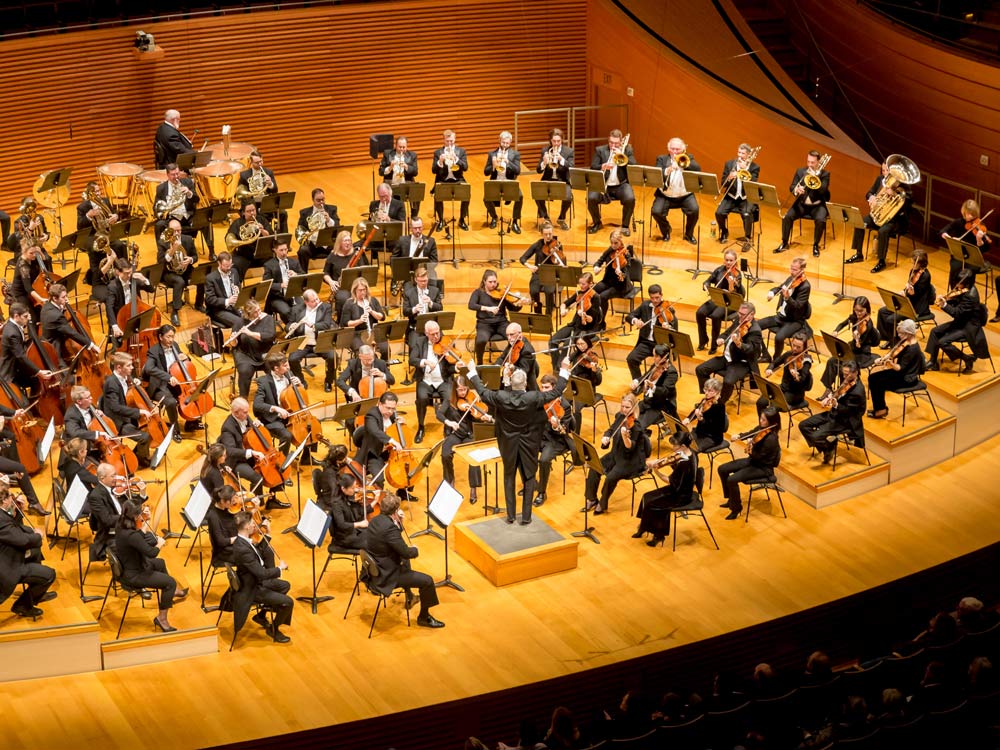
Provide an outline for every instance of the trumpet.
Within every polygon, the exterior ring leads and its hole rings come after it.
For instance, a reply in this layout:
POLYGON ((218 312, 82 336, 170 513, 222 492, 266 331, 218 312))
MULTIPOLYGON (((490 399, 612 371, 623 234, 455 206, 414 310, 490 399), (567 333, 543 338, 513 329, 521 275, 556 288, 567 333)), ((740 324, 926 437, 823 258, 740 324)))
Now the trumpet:
POLYGON ((459 171, 460 167, 458 163, 458 158, 454 146, 448 146, 443 149, 442 156, 444 164, 450 171, 455 172, 459 171))
POLYGON ((630 133, 626 134, 619 147, 618 147, 612 151, 610 159, 613 164, 618 167, 625 166, 628 164, 628 157, 626 151, 630 137, 630 133))
POLYGON ((560 165, 560 161, 561 157, 560 152, 561 148, 553 147, 546 151, 545 153, 543 161, 546 166, 551 168, 554 173, 560 165))
POLYGON ((405 157, 402 155, 397 153, 393 158, 391 163, 392 171, 391 184, 394 185, 400 184, 405 181, 405 157))
POLYGON ((493 157, 493 166, 495 171, 505 176, 507 167, 507 148, 503 148, 497 150, 497 155, 493 157))

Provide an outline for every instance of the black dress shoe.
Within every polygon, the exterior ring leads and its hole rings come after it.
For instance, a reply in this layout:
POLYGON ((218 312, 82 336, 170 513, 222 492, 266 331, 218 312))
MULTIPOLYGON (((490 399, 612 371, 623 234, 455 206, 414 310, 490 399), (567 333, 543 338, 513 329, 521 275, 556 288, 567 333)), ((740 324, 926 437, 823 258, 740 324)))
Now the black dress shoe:
POLYGON ((292 640, 290 637, 280 631, 279 627, 273 626, 268 630, 268 633, 276 643, 288 643, 292 640))
POLYGON ((717 347, 713 346, 708 350, 707 355, 711 357, 716 355, 718 350, 717 351, 717 347))
POLYGON ((598 507, 598 503, 594 501, 588 501, 583 508, 581 508, 579 512, 583 512, 594 511, 598 507))
POLYGON ((627 237, 631 235, 631 231, 629 227, 622 227, 621 229, 621 233, 622 235, 627 237))
POLYGON ((700 343, 697 348, 698 351, 705 351, 707 348, 707 343, 700 343))
POLYGON ((596 515, 600 515, 605 513, 606 511, 602 508, 599 506, 593 510, 593 514, 596 515))
POLYGON ((872 419, 884 419, 887 415, 887 411, 876 412, 875 410, 868 410, 866 413, 867 418, 872 419))
POLYGON ((183 439, 179 426, 175 426, 175 430, 174 430, 172 438, 175 443, 181 443, 183 439))
POLYGON ((515 520, 516 519, 512 518, 505 516, 503 520, 504 520, 505 523, 510 525, 514 524, 515 520))
POLYGON ((251 618, 253 622, 264 628, 269 628, 270 624, 267 619, 267 613, 264 611, 260 611, 251 618))
POLYGON ((205 314, 207 313, 207 310, 204 304, 200 304, 202 305, 196 305, 195 304, 194 309, 200 313, 205 314))
POLYGON ((671 240, 671 232, 667 231, 662 237, 662 241, 666 242, 670 242, 671 240))
POLYGON ((470 228, 467 219, 462 219, 459 223, 459 228, 464 231, 469 231, 470 228))
POLYGON ((814 244, 813 248, 812 253, 814 257, 819 257, 820 255, 820 250, 819 245, 814 244))
POLYGON ((493 229, 497 227, 497 220, 496 218, 492 218, 489 222, 489 228, 493 229))
POLYGON ((280 500, 273 496, 268 499, 264 507, 269 510, 274 509, 286 509, 291 507, 291 503, 280 500))
POLYGON ((569 230, 569 226, 567 222, 563 219, 559 219, 558 221, 558 225, 561 230, 567 231, 569 230))
POLYGON ((823 451, 823 457, 822 464, 830 464, 834 456, 835 452, 835 448, 829 448, 823 451))
POLYGON ((889 341, 885 341, 880 344, 879 347, 882 350, 887 350, 891 349, 892 345, 889 341))
POLYGON ((429 614, 417 617, 417 622, 418 626, 436 629, 445 627, 446 624, 429 614))
POLYGON ((851 264, 860 262, 864 260, 864 256, 860 252, 856 252, 855 254, 845 260, 845 263, 851 264))
POLYGON ((540 507, 545 503, 546 497, 544 493, 541 493, 536 496, 532 503, 533 507, 540 507))
POLYGON ((171 324, 176 327, 180 326, 179 314, 175 310, 171 315, 171 324))
POLYGON ((527 518, 529 519, 521 519, 518 523, 523 526, 530 525, 532 522, 532 518, 527 518))
POLYGON ((588 234, 594 234, 598 232, 602 229, 603 224, 599 222, 592 225, 588 230, 588 234))
POLYGON ((962 358, 964 365, 962 371, 964 373, 968 373, 972 372, 974 367, 975 357, 970 355, 962 358))
POLYGON ((722 233, 718 236, 718 240, 720 243, 724 243, 728 241, 728 234, 726 233, 722 233))
POLYGON ((510 225, 510 231, 516 234, 521 234, 521 228, 518 222, 516 221, 510 225))
POLYGON ((168 624, 169 625, 163 625, 161 621, 158 618, 154 618, 153 622, 154 628, 159 630, 165 633, 171 632, 175 632, 177 628, 168 624))
POLYGON ((333 387, 333 383, 328 382, 324 384, 324 392, 328 393, 332 392, 333 387))
POLYGON ((787 248, 786 244, 782 244, 773 250, 775 254, 784 252, 787 248))
POLYGON ((739 518, 741 514, 741 510, 731 510, 729 514, 725 518, 725 520, 735 520, 739 518))
POLYGON ((440 220, 437 223, 435 230, 438 231, 443 231, 445 227, 444 221, 440 220))
POLYGON ((998 311, 996 315, 989 319, 990 324, 991 323, 996 323, 1000 322, 1000 311, 998 311))
POLYGON ((36 618, 43 615, 43 610, 37 607, 31 606, 16 606, 12 608, 12 612, 19 617, 29 617, 36 618))
POLYGON ((44 603, 55 599, 58 595, 58 593, 54 591, 48 591, 41 598, 38 603, 44 603))
POLYGON ((46 516, 50 515, 51 511, 46 510, 45 508, 40 505, 41 504, 37 502, 33 504, 30 504, 28 510, 35 515, 46 516))
POLYGON ((647 546, 652 548, 658 545, 663 543, 665 537, 659 536, 655 536, 652 540, 646 542, 647 546))
POLYGON ((683 239, 690 244, 695 245, 697 244, 697 241, 693 235, 685 235, 683 239))
POLYGON ((886 268, 886 264, 880 260, 870 271, 872 273, 878 273, 886 268))
POLYGON ((416 443, 421 443, 424 437, 424 427, 419 427, 414 439, 416 443))
POLYGON ((925 370, 930 371, 939 371, 940 367, 939 363, 935 360, 926 359, 925 364, 925 370))

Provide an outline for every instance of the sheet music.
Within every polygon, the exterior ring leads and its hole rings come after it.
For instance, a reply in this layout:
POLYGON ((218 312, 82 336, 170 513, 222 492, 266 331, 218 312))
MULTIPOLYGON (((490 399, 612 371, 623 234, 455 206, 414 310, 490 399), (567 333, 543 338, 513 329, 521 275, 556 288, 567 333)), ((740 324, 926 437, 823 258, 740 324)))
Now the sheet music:
POLYGON ((332 519, 312 500, 308 500, 302 512, 299 522, 296 527, 296 534, 305 542, 313 547, 319 547, 323 542, 326 533, 332 519))
POLYGON ((81 480, 79 476, 75 476, 62 504, 62 512, 65 518, 71 523, 76 522, 88 494, 88 490, 81 480))
POLYGON ((498 446, 489 446, 491 447, 482 448, 471 451, 469 453, 470 458, 480 463, 500 458, 501 455, 498 446))
POLYGON ((47 460, 51 447, 55 437, 55 431, 54 418, 50 418, 46 431, 38 447, 38 454, 39 460, 42 464, 47 460))
POLYGON ((439 525, 446 527, 450 525, 462 504, 464 498, 448 481, 442 480, 435 492, 429 504, 428 513, 439 525))
POLYGON ((159 466, 172 442, 175 426, 171 425, 165 437, 162 442, 158 447, 150 463, 150 468, 155 470, 159 466))
POLYGON ((196 530, 203 522, 211 503, 211 498, 210 494, 203 484, 199 481, 195 486, 187 503, 180 513, 193 530, 196 530))

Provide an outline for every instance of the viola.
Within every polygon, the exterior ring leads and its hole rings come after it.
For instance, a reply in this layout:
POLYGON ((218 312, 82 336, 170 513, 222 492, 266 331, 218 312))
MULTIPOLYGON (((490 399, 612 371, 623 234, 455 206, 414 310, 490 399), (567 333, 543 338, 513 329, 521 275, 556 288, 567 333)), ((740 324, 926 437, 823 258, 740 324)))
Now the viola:
POLYGON ((404 426, 401 420, 397 419, 392 428, 390 433, 400 445, 398 449, 390 445, 388 461, 384 470, 385 480, 392 486, 398 489, 405 489, 413 485, 417 482, 421 472, 416 471, 420 461, 417 454, 423 452, 409 447, 413 439, 412 430, 404 426))
MULTIPOLYGON (((129 494, 141 495, 145 493, 147 481, 136 477, 131 478, 119 475, 115 477, 115 484, 112 490, 113 494, 119 497, 129 494)), ((142 509, 145 513, 149 511, 148 505, 142 509)), ((137 517, 137 528, 142 527, 137 517)), ((147 515, 146 521, 151 517, 147 515)))
POLYGON ((599 355, 595 349, 590 349, 580 355, 578 364, 582 364, 585 368, 595 372, 601 372, 600 359, 599 355))
POLYGON ((734 291, 740 280, 740 272, 738 267, 734 264, 733 266, 727 267, 723 276, 716 287, 721 288, 724 283, 728 285, 728 291, 734 291))
POLYGON ((661 357, 656 357, 653 364, 631 390, 635 396, 642 391, 644 383, 654 383, 658 381, 667 370, 670 365, 671 360, 669 352, 661 357))
POLYGON ((772 431, 777 428, 773 424, 766 427, 762 427, 745 434, 737 435, 733 440, 738 440, 745 441, 745 449, 748 455, 752 453, 754 446, 760 442, 772 431))
POLYGON ((281 465, 286 460, 286 456, 274 446, 272 438, 267 428, 252 418, 249 422, 249 428, 243 437, 244 447, 263 454, 263 458, 258 458, 256 464, 256 470, 261 474, 267 487, 272 488, 281 486, 290 474, 290 470, 281 471, 281 465))
POLYGON ((665 327, 669 327, 673 325, 676 319, 671 303, 665 300, 661 300, 661 302, 653 306, 653 316, 655 323, 665 327))
POLYGON ((106 433, 112 437, 99 437, 96 441, 96 446, 101 452, 103 462, 112 465, 118 474, 134 474, 138 467, 138 460, 133 450, 118 438, 118 431, 113 421, 109 419, 100 410, 93 408, 94 416, 88 425, 88 430, 106 433))
POLYGON ((856 374, 854 377, 844 379, 840 386, 834 390, 829 390, 825 393, 819 402, 828 408, 834 408, 839 400, 854 386, 857 380, 856 374))
POLYGON ((517 364, 524 345, 524 339, 522 337, 509 347, 503 362, 501 371, 503 385, 510 386, 510 379, 517 364))
POLYGON ((314 445, 322 434, 322 426, 317 417, 308 410, 308 400, 294 379, 283 391, 279 399, 281 407, 292 413, 288 420, 288 428, 297 445, 308 439, 310 445, 314 445))
POLYGON ((992 242, 987 233, 987 227, 983 221, 993 213, 992 209, 982 217, 970 220, 965 223, 965 231, 961 236, 957 238, 960 241, 971 232, 978 240, 978 235, 982 232, 983 239, 988 242, 992 242))
POLYGON ((543 253, 545 257, 542 263, 549 262, 559 266, 565 267, 567 264, 565 252, 563 246, 557 237, 553 236, 552 240, 548 242, 543 241, 542 247, 543 253))
POLYGON ((136 378, 126 394, 126 403, 134 408, 149 411, 149 416, 140 416, 138 426, 146 431, 150 436, 150 449, 155 450, 166 438, 168 429, 159 410, 161 402, 153 402, 149 395, 141 385, 141 381, 136 378))

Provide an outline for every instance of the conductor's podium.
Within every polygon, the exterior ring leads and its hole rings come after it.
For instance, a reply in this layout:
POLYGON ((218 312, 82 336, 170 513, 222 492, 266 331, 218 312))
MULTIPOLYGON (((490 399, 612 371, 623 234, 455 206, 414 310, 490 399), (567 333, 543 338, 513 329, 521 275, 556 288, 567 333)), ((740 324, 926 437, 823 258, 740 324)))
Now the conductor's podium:
POLYGON ((502 586, 576 568, 578 557, 578 542, 559 533, 534 514, 531 525, 507 524, 502 515, 455 523, 455 551, 496 586, 502 586))

